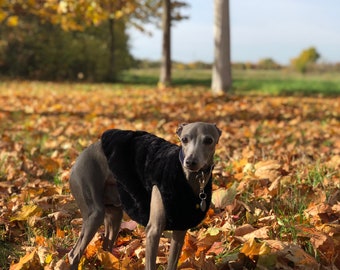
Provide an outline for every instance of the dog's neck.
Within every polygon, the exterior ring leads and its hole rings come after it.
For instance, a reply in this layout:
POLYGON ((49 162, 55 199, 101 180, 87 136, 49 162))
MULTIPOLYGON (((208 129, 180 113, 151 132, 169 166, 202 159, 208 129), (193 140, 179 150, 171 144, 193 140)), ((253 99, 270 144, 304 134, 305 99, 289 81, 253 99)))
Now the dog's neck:
POLYGON ((199 170, 201 171, 195 172, 189 171, 184 168, 183 169, 187 180, 194 192, 198 196, 201 191, 202 187, 204 189, 205 186, 208 182, 211 176, 211 172, 213 167, 213 164, 206 172, 199 170))

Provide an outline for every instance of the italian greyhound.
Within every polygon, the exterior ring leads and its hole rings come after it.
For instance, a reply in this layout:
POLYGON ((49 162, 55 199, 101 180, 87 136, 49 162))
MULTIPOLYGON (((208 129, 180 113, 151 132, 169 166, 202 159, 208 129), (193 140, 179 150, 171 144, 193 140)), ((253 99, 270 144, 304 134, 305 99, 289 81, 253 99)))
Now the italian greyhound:
POLYGON ((104 133, 99 141, 91 145, 80 154, 72 169, 70 177, 70 189, 80 209, 83 220, 81 232, 77 242, 68 255, 71 269, 77 269, 80 260, 87 246, 100 226, 104 223, 105 230, 103 245, 104 250, 112 251, 113 245, 119 232, 124 210, 130 217, 146 227, 146 240, 145 269, 150 270, 156 269, 156 259, 160 237, 164 230, 173 230, 167 268, 169 270, 176 269, 187 229, 194 227, 203 220, 210 204, 211 196, 211 184, 214 154, 221 132, 214 124, 197 122, 178 126, 177 133, 182 146, 173 144, 146 132, 138 131, 109 130, 104 133))

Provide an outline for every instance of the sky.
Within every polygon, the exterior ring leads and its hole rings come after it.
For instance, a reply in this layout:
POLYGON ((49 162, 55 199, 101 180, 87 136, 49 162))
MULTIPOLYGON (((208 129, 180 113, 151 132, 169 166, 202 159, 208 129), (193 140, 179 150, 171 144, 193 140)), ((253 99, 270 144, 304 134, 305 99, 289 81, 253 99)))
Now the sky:
MULTIPOLYGON (((270 58, 281 64, 289 64, 290 60, 299 55, 301 51, 312 46, 316 48, 321 56, 320 61, 330 63, 340 62, 340 0, 230 0, 231 62, 257 62, 261 59, 270 58)), ((172 30, 172 60, 184 62, 202 61, 211 63, 213 59, 213 0, 185 0, 191 6, 182 10, 182 14, 189 15, 190 19, 174 23, 172 30)), ((140 59, 159 60, 161 56, 161 30, 151 25, 146 28, 153 33, 151 37, 134 29, 129 29, 131 52, 134 57, 140 59)))

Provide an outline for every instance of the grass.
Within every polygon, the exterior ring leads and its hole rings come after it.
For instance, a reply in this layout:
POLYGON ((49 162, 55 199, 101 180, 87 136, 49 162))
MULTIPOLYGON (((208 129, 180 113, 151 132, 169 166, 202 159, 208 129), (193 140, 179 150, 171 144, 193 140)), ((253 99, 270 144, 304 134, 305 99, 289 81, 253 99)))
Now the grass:
POLYGON ((8 267, 11 260, 12 259, 16 257, 18 257, 22 255, 22 253, 18 247, 12 243, 0 239, 0 266, 3 267, 7 267, 1 269, 5 269, 8 267))
MULTIPOLYGON (((235 70, 233 73, 233 92, 237 94, 259 94, 257 93, 272 95, 320 95, 331 96, 340 94, 340 75, 336 73, 310 74, 301 74, 286 70, 235 70)), ((173 86, 200 86, 209 88, 211 84, 211 70, 182 70, 174 69, 172 74, 173 86)), ((120 82, 124 84, 153 85, 157 84, 159 77, 159 69, 132 69, 121 73, 120 82)))

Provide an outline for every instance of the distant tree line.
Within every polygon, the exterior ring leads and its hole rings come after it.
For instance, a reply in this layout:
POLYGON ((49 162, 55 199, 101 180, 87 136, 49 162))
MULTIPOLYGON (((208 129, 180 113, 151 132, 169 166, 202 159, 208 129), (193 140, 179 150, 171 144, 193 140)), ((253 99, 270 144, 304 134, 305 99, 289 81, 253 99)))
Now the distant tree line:
MULTIPOLYGON (((0 57, 0 73, 7 76, 31 79, 54 80, 71 80, 84 79, 92 81, 107 81, 111 79, 110 69, 108 60, 110 56, 108 34, 109 36, 109 27, 104 23, 96 27, 88 27, 83 31, 64 31, 57 25, 52 24, 48 22, 42 23, 36 16, 28 16, 21 20, 20 27, 3 26, 1 30, 0 57)), ((125 25, 123 21, 119 21, 114 25, 115 45, 115 53, 114 69, 118 72, 131 66, 132 58, 128 49, 128 37, 125 32, 125 25)))
MULTIPOLYGON (((273 70, 288 69, 302 73, 311 72, 324 72, 333 71, 340 72, 340 63, 333 63, 335 64, 318 62, 320 55, 314 47, 311 47, 304 50, 296 57, 292 58, 289 65, 284 65, 280 64, 271 58, 267 58, 261 59, 257 62, 235 62, 231 63, 232 69, 235 70, 273 70)), ((201 61, 195 61, 187 63, 173 61, 172 64, 173 68, 182 70, 193 69, 212 69, 212 63, 205 62, 201 61)), ((145 59, 143 60, 133 60, 133 67, 138 69, 149 68, 159 68, 161 64, 160 61, 154 61, 145 59)))

